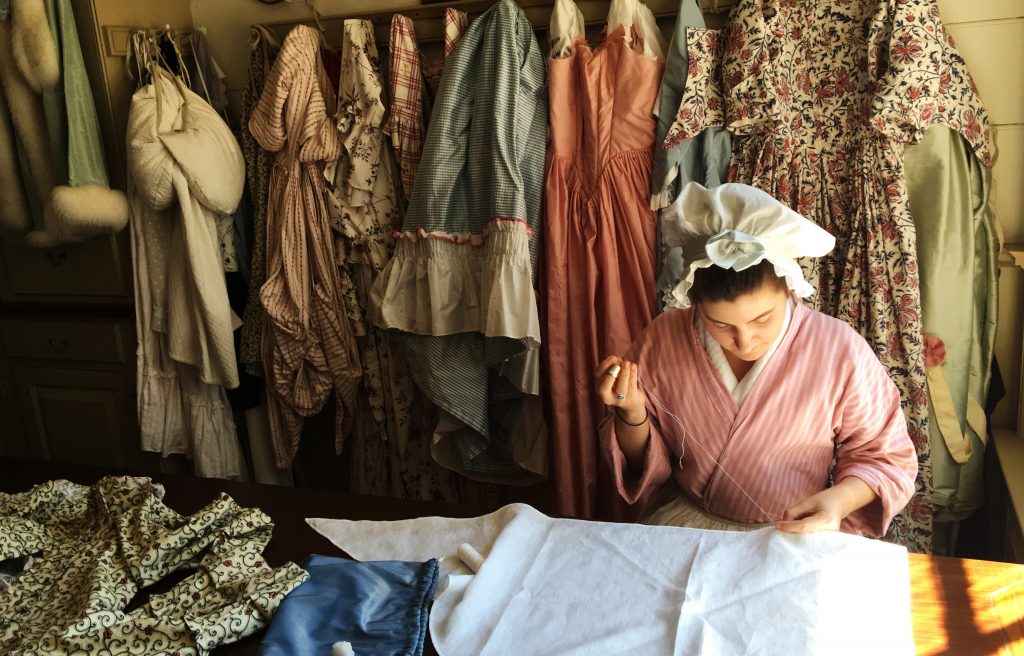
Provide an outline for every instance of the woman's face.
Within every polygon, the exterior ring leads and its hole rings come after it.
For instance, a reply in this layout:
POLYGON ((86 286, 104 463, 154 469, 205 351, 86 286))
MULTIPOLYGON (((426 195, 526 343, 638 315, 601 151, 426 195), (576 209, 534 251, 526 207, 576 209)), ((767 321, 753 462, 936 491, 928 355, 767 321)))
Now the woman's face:
POLYGON ((768 350, 780 333, 785 317, 788 293, 770 284, 766 284, 756 291, 739 297, 732 301, 707 301, 699 304, 698 309, 707 331, 725 351, 744 361, 755 361, 768 350))

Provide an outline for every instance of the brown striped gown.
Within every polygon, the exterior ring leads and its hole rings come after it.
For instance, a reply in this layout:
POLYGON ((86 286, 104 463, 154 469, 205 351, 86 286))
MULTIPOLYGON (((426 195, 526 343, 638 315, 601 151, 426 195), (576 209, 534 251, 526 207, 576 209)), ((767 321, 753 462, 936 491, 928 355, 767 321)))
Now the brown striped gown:
POLYGON ((267 220, 267 279, 259 293, 264 312, 262 339, 263 361, 267 382, 267 404, 278 467, 289 468, 298 446, 304 419, 320 412, 333 392, 336 402, 336 448, 340 451, 346 426, 350 423, 355 404, 356 384, 361 375, 355 339, 342 305, 331 231, 324 199, 325 183, 321 166, 338 158, 342 149, 333 119, 335 98, 320 58, 318 32, 308 26, 297 26, 289 33, 270 72, 258 104, 250 119, 249 130, 264 149, 277 153, 271 176, 267 220))

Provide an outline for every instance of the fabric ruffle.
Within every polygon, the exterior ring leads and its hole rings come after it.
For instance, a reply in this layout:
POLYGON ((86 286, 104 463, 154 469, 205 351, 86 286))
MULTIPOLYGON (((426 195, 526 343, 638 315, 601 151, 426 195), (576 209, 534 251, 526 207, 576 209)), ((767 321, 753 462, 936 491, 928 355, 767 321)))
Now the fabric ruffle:
POLYGON ((192 391, 183 390, 184 382, 177 373, 167 373, 153 367, 144 367, 140 380, 138 406, 142 450, 159 453, 164 457, 173 454, 180 454, 193 461, 195 474, 201 477, 226 478, 239 478, 241 457, 232 413, 223 387, 196 382, 192 391))
POLYGON ((486 336, 526 339, 535 347, 540 345, 540 331, 529 250, 530 230, 526 222, 500 219, 488 223, 483 234, 428 232, 423 231, 398 233, 399 241, 394 256, 377 279, 371 292, 371 300, 375 323, 384 328, 424 335, 447 335, 466 332, 479 332, 486 336))
POLYGON ((567 58, 573 54, 575 45, 578 41, 585 40, 585 21, 582 13, 573 0, 556 0, 551 17, 549 39, 551 50, 550 56, 555 59, 567 58))
MULTIPOLYGON (((800 266, 795 260, 766 254, 755 261, 752 266, 758 264, 763 260, 767 260, 772 263, 774 272, 777 277, 784 278, 788 287, 797 297, 804 298, 811 296, 816 292, 815 287, 805 280, 800 266)), ((665 303, 667 308, 685 309, 691 305, 688 295, 688 290, 692 287, 695 274, 698 269, 717 265, 710 259, 706 258, 685 263, 682 279, 676 286, 665 293, 665 303)))

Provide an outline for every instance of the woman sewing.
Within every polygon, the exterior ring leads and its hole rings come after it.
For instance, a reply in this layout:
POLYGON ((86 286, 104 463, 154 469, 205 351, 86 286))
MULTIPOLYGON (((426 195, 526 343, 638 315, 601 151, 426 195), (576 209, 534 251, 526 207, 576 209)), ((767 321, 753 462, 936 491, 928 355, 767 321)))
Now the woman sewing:
POLYGON ((691 182, 666 215, 665 245, 683 247, 683 279, 669 295, 672 308, 653 320, 624 357, 608 356, 599 365, 596 384, 601 400, 613 410, 602 426, 602 439, 621 495, 631 504, 643 499, 656 508, 644 522, 734 531, 772 524, 791 533, 835 529, 879 538, 913 494, 918 462, 900 405, 900 394, 867 343, 845 323, 808 308, 796 299, 814 294, 795 257, 819 257, 831 251, 835 241, 827 232, 756 188, 730 183, 709 190, 691 182), (670 491, 668 503, 652 493, 670 491))

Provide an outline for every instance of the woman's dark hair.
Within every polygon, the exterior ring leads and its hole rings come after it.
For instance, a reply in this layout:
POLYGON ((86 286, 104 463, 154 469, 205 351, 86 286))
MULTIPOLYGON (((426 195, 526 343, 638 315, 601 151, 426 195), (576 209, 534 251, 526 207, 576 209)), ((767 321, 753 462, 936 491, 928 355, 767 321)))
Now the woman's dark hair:
POLYGON ((776 276, 772 262, 763 259, 759 264, 741 271, 723 268, 715 265, 699 269, 695 272, 693 284, 687 293, 693 304, 711 301, 733 301, 743 295, 755 292, 765 284, 784 292, 789 288, 784 278, 776 276))

